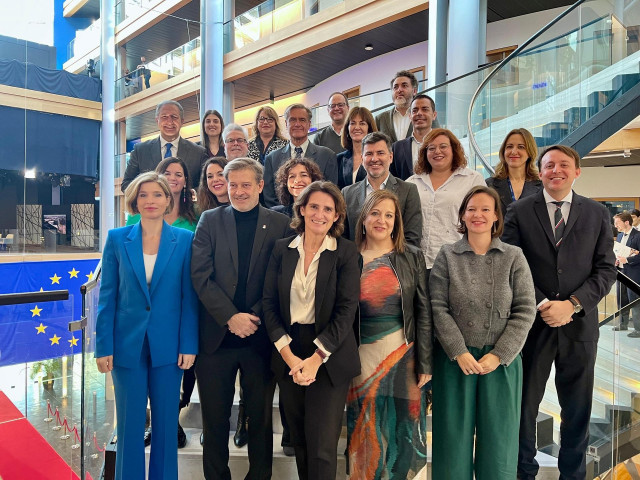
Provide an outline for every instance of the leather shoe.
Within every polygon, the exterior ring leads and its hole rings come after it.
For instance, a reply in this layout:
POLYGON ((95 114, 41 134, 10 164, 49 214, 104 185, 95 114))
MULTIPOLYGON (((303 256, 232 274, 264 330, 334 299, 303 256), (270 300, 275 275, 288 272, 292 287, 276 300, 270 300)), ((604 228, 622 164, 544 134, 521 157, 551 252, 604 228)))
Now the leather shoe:
POLYGON ((295 451, 294 447, 290 446, 283 446, 283 451, 284 455, 288 457, 292 457, 295 456, 295 451))
POLYGON ((183 448, 186 446, 187 438, 185 433, 183 429, 179 423, 178 424, 178 433, 177 431, 178 447, 179 449, 183 448))
POLYGON ((248 442, 248 418, 245 416, 244 405, 239 405, 237 426, 236 431, 233 438, 235 446, 239 448, 244 447, 248 442))
POLYGON ((640 338, 640 331, 635 330, 627 335, 629 336, 627 337, 636 338, 640 338))
POLYGON ((613 330, 616 331, 624 331, 628 330, 628 327, 623 325, 619 325, 621 326, 617 326, 613 327, 613 330))
POLYGON ((145 428, 144 437, 144 443, 145 447, 149 446, 151 443, 151 428, 150 426, 145 428))

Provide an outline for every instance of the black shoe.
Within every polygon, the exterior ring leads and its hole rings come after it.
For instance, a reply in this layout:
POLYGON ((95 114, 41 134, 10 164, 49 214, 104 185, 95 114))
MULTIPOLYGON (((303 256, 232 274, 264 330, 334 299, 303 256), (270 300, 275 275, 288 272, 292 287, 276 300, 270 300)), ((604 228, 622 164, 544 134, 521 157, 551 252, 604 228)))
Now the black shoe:
POLYGON ((244 409, 244 405, 239 405, 237 426, 236 431, 233 438, 235 446, 239 448, 244 447, 248 442, 248 419, 245 415, 244 409))
POLYGON ((295 456, 295 451, 294 447, 290 446, 282 446, 284 455, 288 457, 292 457, 295 456))
POLYGON ((636 338, 640 338, 640 331, 636 330, 635 330, 627 335, 629 336, 627 337, 636 338))
POLYGON ((177 431, 178 447, 179 449, 183 448, 186 446, 187 438, 185 433, 183 429, 179 423, 178 424, 178 433, 177 431))
POLYGON ((200 436, 200 444, 202 447, 204 440, 204 438, 203 431, 200 436))
POLYGON ((150 426, 145 428, 144 437, 144 443, 145 447, 150 445, 151 443, 151 428, 150 426))
POLYGON ((613 327, 613 330, 616 331, 624 331, 628 330, 628 327, 625 325, 619 325, 621 326, 617 326, 613 327))

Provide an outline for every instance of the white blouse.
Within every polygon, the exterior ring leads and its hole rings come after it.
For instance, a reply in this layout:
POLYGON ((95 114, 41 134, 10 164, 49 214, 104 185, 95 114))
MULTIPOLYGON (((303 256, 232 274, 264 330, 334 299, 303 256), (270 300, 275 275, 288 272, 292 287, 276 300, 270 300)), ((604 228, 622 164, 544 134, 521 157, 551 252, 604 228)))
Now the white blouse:
POLYGON ((148 255, 143 253, 143 257, 147 284, 150 285, 152 278, 154 268, 157 257, 157 254, 148 255))

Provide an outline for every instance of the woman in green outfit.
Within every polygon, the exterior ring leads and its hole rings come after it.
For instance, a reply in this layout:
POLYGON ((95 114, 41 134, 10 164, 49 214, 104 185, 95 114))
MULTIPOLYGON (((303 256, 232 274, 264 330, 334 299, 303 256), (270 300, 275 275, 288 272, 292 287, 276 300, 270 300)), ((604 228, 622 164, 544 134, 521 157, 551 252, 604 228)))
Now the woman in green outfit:
MULTIPOLYGON (((183 160, 178 157, 168 157, 161 161, 155 169, 156 173, 163 174, 168 180, 174 201, 174 206, 171 212, 165 215, 164 219, 168 224, 194 232, 197 224, 197 218, 194 207, 191 186, 191 180, 188 176, 188 170, 183 160)), ((125 225, 131 225, 139 222, 141 216, 137 214, 128 217, 125 225)))
POLYGON ((437 256, 429 280, 430 292, 436 339, 434 348, 433 387, 433 478, 440 480, 473 480, 497 480, 512 480, 516 478, 522 382, 522 363, 519 355, 536 314, 536 306, 532 276, 521 249, 500 242, 503 225, 499 196, 493 189, 483 186, 475 186, 465 195, 458 213, 459 231, 465 235, 456 243, 443 246, 437 256))

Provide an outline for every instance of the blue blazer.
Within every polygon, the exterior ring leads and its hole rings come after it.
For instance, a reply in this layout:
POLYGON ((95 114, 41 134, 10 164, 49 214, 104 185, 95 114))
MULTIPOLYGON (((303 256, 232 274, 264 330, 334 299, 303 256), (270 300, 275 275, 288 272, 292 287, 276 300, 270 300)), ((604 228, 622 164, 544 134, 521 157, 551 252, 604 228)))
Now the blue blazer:
MULTIPOLYGON (((622 272, 636 282, 640 284, 640 254, 628 257, 627 262, 622 268, 622 272)), ((640 251, 640 231, 633 229, 629 233, 629 238, 626 245, 631 248, 640 251)), ((617 241, 620 242, 624 233, 620 232, 617 236, 617 241)))
POLYGON ((179 354, 198 354, 198 300, 192 286, 190 272, 192 233, 186 230, 169 226, 165 221, 163 226, 159 248, 150 286, 147 286, 142 249, 142 230, 140 224, 109 230, 102 258, 102 275, 96 327, 96 358, 112 355, 114 366, 131 367, 139 365, 145 334, 148 338, 152 367, 177 363, 179 354))

